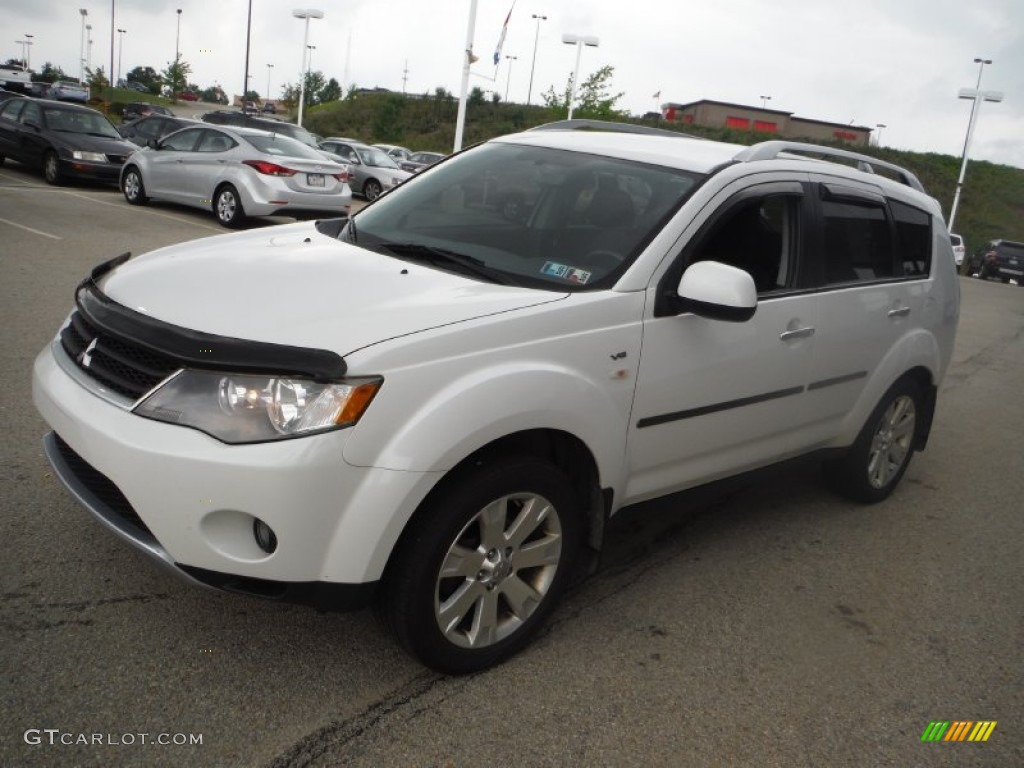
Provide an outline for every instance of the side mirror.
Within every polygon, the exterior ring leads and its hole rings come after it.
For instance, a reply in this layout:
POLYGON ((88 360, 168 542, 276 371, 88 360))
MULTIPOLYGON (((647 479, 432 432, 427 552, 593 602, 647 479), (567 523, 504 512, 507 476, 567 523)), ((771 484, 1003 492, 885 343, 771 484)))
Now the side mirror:
POLYGON ((150 138, 146 140, 145 146, 151 149, 157 150, 160 149, 160 146, 157 139, 153 138, 150 138))
POLYGON ((757 292, 752 276, 746 271, 716 261, 703 261, 692 264, 683 274, 678 287, 682 310, 710 319, 734 322, 745 322, 754 316, 757 306, 757 292))

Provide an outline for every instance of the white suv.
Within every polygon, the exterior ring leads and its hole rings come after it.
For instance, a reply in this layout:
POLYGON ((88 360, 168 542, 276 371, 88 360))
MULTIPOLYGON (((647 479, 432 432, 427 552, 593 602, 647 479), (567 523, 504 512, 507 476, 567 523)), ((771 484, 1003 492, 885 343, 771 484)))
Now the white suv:
POLYGON ((34 401, 51 428, 44 447, 57 475, 100 522, 182 576, 224 589, 342 609, 374 599, 406 650, 437 670, 464 672, 494 664, 522 647, 553 608, 574 566, 600 547, 605 520, 627 506, 805 454, 820 454, 837 489, 866 503, 887 497, 928 437, 939 384, 950 361, 960 306, 950 243, 938 205, 906 171, 842 151, 781 142, 744 147, 682 137, 569 122, 493 140, 428 169, 351 218, 262 229, 171 246, 130 260, 126 254, 98 267, 76 290, 76 309, 34 365, 34 401), (800 156, 806 152, 859 162, 863 170, 800 156), (872 173, 867 163, 897 175, 896 182, 872 173))

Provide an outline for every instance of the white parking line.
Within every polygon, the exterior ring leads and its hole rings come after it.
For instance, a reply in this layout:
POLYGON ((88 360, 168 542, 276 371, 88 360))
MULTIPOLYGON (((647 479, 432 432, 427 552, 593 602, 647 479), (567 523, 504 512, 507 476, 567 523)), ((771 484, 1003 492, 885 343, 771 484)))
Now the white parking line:
POLYGON ((55 235, 4 219, 0 217, 0 223, 6 224, 35 234, 56 240, 63 240, 62 237, 55 235))
MULTIPOLYGON (((224 233, 225 230, 181 217, 162 213, 149 209, 136 209, 138 213, 148 214, 198 227, 219 233, 224 233)), ((101 200, 79 193, 63 190, 63 194, 75 197, 95 203, 125 210, 126 203, 113 203, 105 200, 101 200)))

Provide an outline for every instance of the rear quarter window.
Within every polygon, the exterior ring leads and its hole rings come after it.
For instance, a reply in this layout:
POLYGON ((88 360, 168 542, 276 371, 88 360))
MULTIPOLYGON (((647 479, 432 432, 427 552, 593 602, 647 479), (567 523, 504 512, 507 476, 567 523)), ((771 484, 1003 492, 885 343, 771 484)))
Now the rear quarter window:
MULTIPOLYGON (((890 200, 890 208, 894 219, 897 236, 897 248, 904 275, 911 277, 927 277, 930 273, 932 236, 931 217, 928 213, 900 202, 890 200)), ((958 244, 957 238, 952 241, 954 245, 958 244)))

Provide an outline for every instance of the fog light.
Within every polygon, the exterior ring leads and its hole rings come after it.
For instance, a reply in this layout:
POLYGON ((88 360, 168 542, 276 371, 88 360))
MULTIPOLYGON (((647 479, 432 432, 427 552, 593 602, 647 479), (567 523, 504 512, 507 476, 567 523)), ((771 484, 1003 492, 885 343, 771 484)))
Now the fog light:
POLYGON ((253 531, 255 539, 260 549, 268 554, 272 554, 277 549, 277 540, 276 536, 272 530, 266 523, 256 517, 253 522, 253 531))

